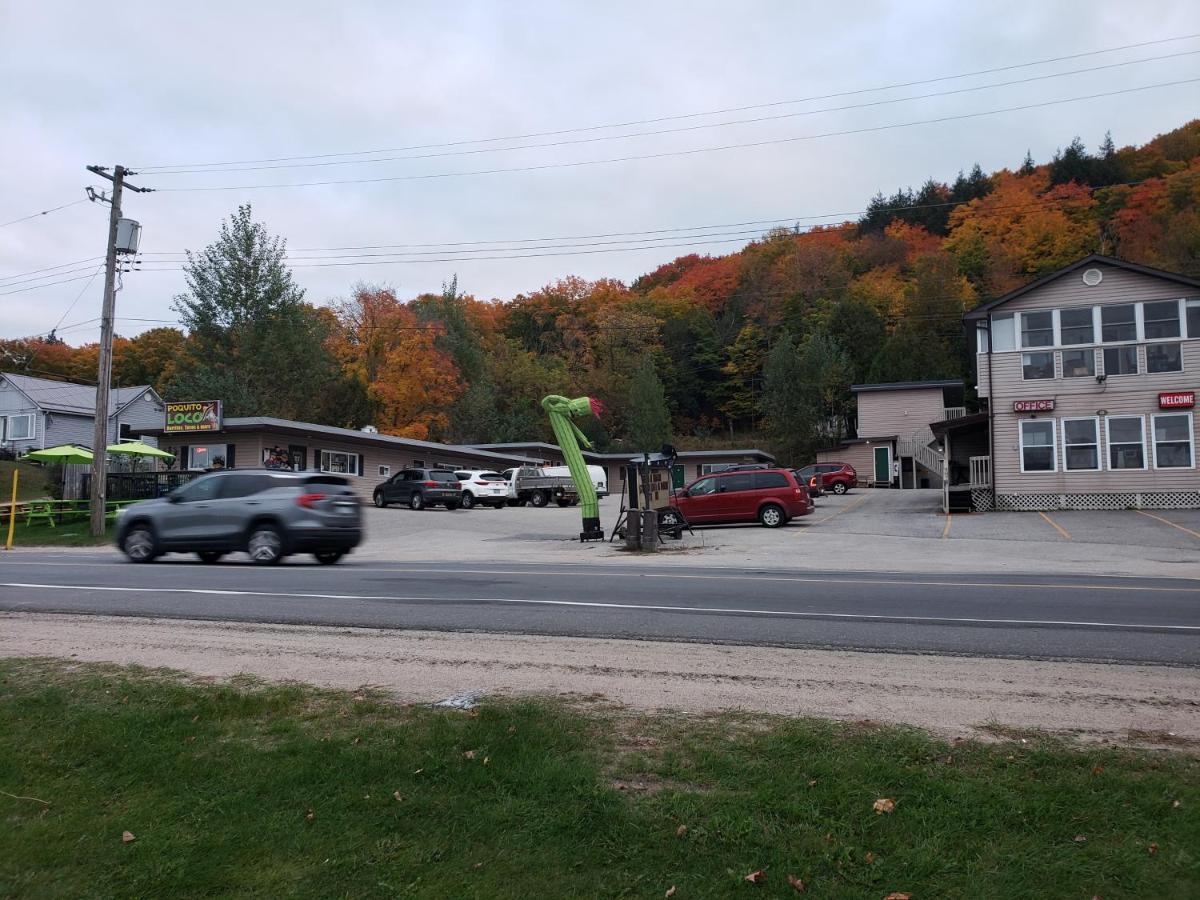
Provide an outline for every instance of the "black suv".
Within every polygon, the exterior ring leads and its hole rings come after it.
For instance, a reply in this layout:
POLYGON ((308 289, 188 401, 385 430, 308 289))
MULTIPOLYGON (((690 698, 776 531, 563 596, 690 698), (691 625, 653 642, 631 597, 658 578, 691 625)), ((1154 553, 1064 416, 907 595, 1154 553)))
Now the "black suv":
POLYGON ((203 562, 213 563, 229 552, 246 551, 254 563, 270 565, 293 553, 310 552, 323 564, 334 563, 360 543, 362 536, 360 502, 346 479, 341 476, 319 473, 236 469, 207 474, 179 487, 165 497, 133 504, 118 513, 116 543, 132 562, 146 563, 167 552, 195 552, 203 562))
POLYGON ((461 505, 462 491, 460 483, 454 471, 437 469, 411 468, 402 470, 375 488, 373 498, 375 506, 382 508, 392 503, 403 503, 415 510, 421 510, 429 506, 442 505, 448 510, 455 510, 461 505))

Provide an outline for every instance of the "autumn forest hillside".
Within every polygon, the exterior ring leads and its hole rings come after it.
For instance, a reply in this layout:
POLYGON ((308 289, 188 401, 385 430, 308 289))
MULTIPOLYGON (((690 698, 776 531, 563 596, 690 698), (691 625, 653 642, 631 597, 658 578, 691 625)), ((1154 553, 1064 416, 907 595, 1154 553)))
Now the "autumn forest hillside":
MULTIPOLYGON (((852 382, 970 376, 961 319, 964 312, 1093 251, 1200 277, 1200 123, 1197 119, 1140 147, 1115 148, 1110 139, 1092 152, 1077 139, 1040 165, 1030 158, 989 175, 968 164, 951 184, 935 182, 878 193, 859 220, 830 226, 777 228, 725 256, 682 255, 629 283, 569 277, 517 297, 483 300, 462 292, 452 276, 441 293, 404 299, 382 284, 359 283, 341 300, 314 306, 291 278, 283 241, 242 207, 224 224, 212 246, 188 256, 187 291, 172 302, 182 328, 157 328, 117 342, 114 375, 121 384, 152 383, 169 398, 222 397, 229 415, 261 414, 455 442, 516 441, 550 436, 537 402, 547 393, 596 396, 606 406, 605 420, 588 426, 599 446, 634 449, 670 436, 683 447, 733 441, 759 443, 796 463, 853 429, 852 382), (231 290, 228 273, 254 271, 258 280, 231 290)), ((71 347, 52 336, 0 343, 0 362, 8 369, 94 382, 96 346, 71 347)))

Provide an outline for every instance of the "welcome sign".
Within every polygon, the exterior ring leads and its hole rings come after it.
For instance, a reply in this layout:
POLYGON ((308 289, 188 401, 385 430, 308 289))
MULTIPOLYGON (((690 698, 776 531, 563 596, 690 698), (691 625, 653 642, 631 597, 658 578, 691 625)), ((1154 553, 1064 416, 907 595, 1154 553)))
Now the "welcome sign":
POLYGON ((166 405, 164 432, 169 433, 181 433, 219 431, 222 425, 221 400, 207 401, 169 402, 166 405))

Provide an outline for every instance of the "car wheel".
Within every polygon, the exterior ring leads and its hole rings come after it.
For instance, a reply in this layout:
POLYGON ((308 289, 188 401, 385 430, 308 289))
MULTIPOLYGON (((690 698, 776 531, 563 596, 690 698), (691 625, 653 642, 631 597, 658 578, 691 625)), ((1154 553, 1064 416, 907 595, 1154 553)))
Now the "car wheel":
POLYGON ((418 492, 412 494, 409 502, 410 508, 416 511, 421 511, 424 507, 424 501, 423 496, 418 492))
POLYGON ((665 509, 660 512, 659 517, 659 525, 665 527, 673 527, 684 525, 682 514, 674 509, 665 509))
POLYGON ((345 555, 345 551, 340 549, 334 550, 323 550, 314 552, 315 559, 322 565, 331 565, 335 564, 345 555))
POLYGON ((842 495, 848 492, 848 488, 844 482, 835 482, 832 489, 835 494, 842 495))
POLYGON ((259 525, 252 531, 247 546, 247 551, 253 563, 260 565, 274 565, 279 563, 283 557, 283 539, 278 529, 271 525, 259 525))
POLYGON ((780 506, 773 504, 767 504, 760 509, 758 517, 762 525, 769 528, 776 528, 786 524, 787 519, 783 510, 780 506))
POLYGON ((382 492, 374 492, 373 499, 374 505, 378 508, 386 508, 388 504, 382 492))
POLYGON ((224 555, 224 553, 217 551, 201 551, 197 553, 197 555, 201 562, 209 564, 218 562, 224 555))
POLYGON ((549 498, 546 492, 541 490, 532 492, 530 497, 530 501, 534 507, 542 508, 546 506, 549 498))
POLYGON ((447 511, 453 511, 458 509, 460 505, 458 502, 446 502, 445 507, 447 511))
POLYGON ((153 561, 156 555, 154 538, 153 533, 147 525, 134 525, 127 531, 122 540, 121 548, 129 560, 136 563, 145 563, 153 561))
POLYGON ((572 505, 571 501, 565 498, 561 498, 556 501, 557 505, 561 508, 566 508, 572 505))
POLYGON ((469 492, 464 492, 462 495, 461 504, 463 509, 472 509, 475 504, 475 497, 469 492))

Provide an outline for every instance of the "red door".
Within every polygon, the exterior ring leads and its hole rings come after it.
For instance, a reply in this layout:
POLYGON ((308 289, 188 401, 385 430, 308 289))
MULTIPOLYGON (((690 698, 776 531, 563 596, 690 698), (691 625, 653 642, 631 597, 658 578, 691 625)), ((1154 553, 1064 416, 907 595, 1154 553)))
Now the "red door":
POLYGON ((710 476, 699 480, 690 485, 685 496, 680 495, 677 499, 677 504, 686 519, 693 524, 720 518, 720 505, 724 498, 717 493, 717 478, 710 476))

